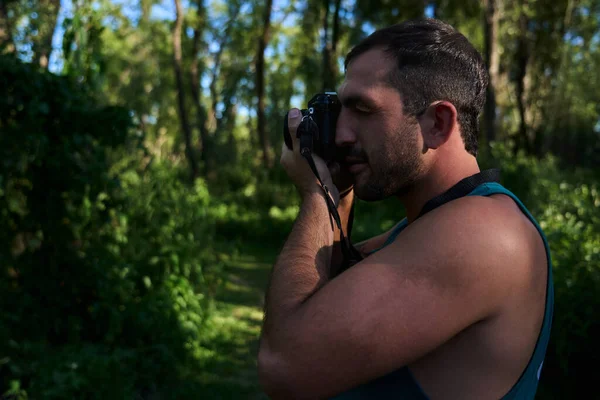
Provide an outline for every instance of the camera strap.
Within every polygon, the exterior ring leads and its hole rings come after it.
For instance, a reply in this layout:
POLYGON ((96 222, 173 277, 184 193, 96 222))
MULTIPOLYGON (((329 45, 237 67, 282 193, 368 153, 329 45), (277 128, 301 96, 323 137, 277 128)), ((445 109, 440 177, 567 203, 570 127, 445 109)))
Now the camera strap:
POLYGON ((496 168, 491 168, 479 172, 463 179, 457 183, 445 192, 431 199, 424 205, 417 218, 450 201, 467 195, 474 190, 481 184, 489 182, 496 182, 500 183, 500 169, 496 168))
MULTIPOLYGON (((318 133, 318 128, 312 118, 305 117, 301 122, 297 132, 300 140, 300 153, 306 160, 324 192, 328 210, 336 225, 340 231, 340 244, 343 257, 342 264, 339 269, 340 272, 350 267, 363 258, 350 242, 349 238, 346 237, 343 230, 341 219, 331 195, 328 187, 323 183, 313 158, 312 156, 313 138, 312 133, 315 129, 318 133)), ((334 229, 332 224, 332 230, 334 229)))

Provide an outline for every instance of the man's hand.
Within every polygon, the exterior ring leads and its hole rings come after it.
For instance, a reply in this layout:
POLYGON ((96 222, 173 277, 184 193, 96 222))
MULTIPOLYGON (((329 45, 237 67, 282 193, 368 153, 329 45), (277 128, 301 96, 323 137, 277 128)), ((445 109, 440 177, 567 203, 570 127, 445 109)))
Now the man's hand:
MULTIPOLYGON (((296 135, 297 130, 302 120, 302 115, 299 109, 293 108, 288 115, 288 120, 289 132, 292 139, 293 147, 291 150, 283 142, 280 163, 286 171, 299 191, 303 198, 314 193, 322 193, 323 190, 305 158, 300 153, 300 143, 296 135)), ((340 194, 337 188, 333 183, 332 175, 326 164, 322 158, 312 153, 313 160, 323 183, 326 185, 335 204, 339 203, 340 194)))
POLYGON ((340 194, 340 198, 343 198, 353 193, 354 179, 353 175, 349 172, 345 165, 338 163, 340 162, 332 161, 327 164, 332 177, 333 182, 340 194))

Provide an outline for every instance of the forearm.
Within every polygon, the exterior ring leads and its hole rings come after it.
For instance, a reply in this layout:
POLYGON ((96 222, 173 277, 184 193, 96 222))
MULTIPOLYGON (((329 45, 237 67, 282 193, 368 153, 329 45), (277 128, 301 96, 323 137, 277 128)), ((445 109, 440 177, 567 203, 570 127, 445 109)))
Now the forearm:
POLYGON ((277 335, 284 334, 294 334, 284 328, 286 320, 294 315, 306 300, 329 280, 329 275, 334 234, 331 227, 330 217, 323 194, 317 193, 304 197, 297 220, 273 268, 270 284, 267 290, 263 336, 277 341, 277 337, 272 337, 274 331, 277 335))

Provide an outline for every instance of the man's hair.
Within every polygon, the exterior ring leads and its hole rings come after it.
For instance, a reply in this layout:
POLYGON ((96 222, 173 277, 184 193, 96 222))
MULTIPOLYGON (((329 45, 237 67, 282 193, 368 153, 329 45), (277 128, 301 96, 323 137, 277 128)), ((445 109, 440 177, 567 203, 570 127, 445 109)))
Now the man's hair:
POLYGON ((457 109, 459 124, 466 151, 476 157, 478 148, 477 139, 479 131, 479 116, 485 102, 486 90, 489 80, 487 69, 481 55, 464 36, 450 25, 439 20, 425 18, 408 21, 375 31, 352 49, 345 58, 345 69, 358 56, 374 48, 381 48, 396 61, 397 67, 390 72, 389 83, 399 91, 406 114, 416 116, 425 110, 433 101, 444 100, 451 102, 457 109))

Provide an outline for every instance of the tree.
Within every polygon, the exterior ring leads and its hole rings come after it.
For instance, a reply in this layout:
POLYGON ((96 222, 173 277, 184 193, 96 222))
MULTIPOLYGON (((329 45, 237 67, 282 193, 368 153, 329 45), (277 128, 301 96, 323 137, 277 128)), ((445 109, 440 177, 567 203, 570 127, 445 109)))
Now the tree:
POLYGON ((99 89, 102 85, 105 67, 105 61, 102 36, 105 29, 102 19, 102 9, 98 9, 86 1, 78 0, 73 2, 73 16, 65 19, 63 26, 65 30, 63 38, 63 69, 62 73, 69 76, 74 80, 94 90, 99 89))
POLYGON ((173 30, 172 41, 173 39, 173 63, 176 80, 177 90, 178 109, 181 127, 185 143, 185 151, 190 169, 192 179, 198 178, 199 174, 198 165, 194 153, 192 141, 192 133, 186 108, 185 95, 185 88, 183 76, 182 50, 181 41, 183 22, 183 8, 180 0, 174 0, 176 9, 176 18, 173 30))
MULTIPOLYGON (((518 20, 518 39, 517 50, 515 54, 515 61, 516 73, 515 78, 517 106, 519 118, 518 141, 519 145, 516 149, 520 148, 524 149, 527 153, 531 153, 532 147, 529 140, 526 116, 527 89, 528 89, 526 80, 531 53, 529 33, 528 24, 529 26, 529 18, 526 12, 522 12, 518 20)), ((528 1, 524 0, 523 5, 527 11, 528 1)))
POLYGON ((39 32, 33 45, 33 60, 46 70, 49 66, 49 60, 52 49, 52 42, 57 22, 60 9, 60 0, 38 0, 38 17, 36 20, 35 29, 39 32))
POLYGON ((333 25, 331 29, 329 28, 330 24, 330 10, 332 0, 323 0, 324 9, 323 26, 323 48, 322 52, 323 62, 322 70, 323 90, 331 91, 335 91, 339 74, 339 70, 337 62, 337 50, 340 32, 340 18, 341 0, 335 0, 335 5, 333 17, 333 25))
POLYGON ((484 115, 485 121, 485 130, 488 144, 492 142, 496 139, 496 91, 499 81, 499 72, 500 52, 498 40, 499 10, 502 0, 484 0, 483 9, 484 37, 485 42, 484 57, 489 73, 490 80, 487 89, 484 115))
POLYGON ((13 28, 11 19, 9 15, 9 7, 11 3, 15 3, 19 0, 1 0, 0 3, 0 54, 3 52, 11 53, 15 53, 15 45, 13 35, 13 28))
POLYGON ((197 24, 194 28, 193 38, 192 59, 190 67, 190 74, 192 94, 196 110, 196 123, 200 134, 199 145, 201 153, 201 160, 204 164, 205 172, 208 172, 209 166, 208 160, 209 144, 209 134, 207 126, 207 112, 202 102, 200 90, 201 90, 201 73, 199 69, 200 57, 200 47, 206 48, 207 47, 202 38, 204 33, 205 13, 206 12, 203 0, 196 1, 197 13, 197 24))
POLYGON ((257 122, 258 134, 262 149, 264 166, 268 168, 272 167, 272 160, 270 155, 271 149, 269 141, 269 136, 266 130, 265 101, 265 51, 269 40, 271 25, 271 19, 273 0, 267 0, 263 12, 263 29, 262 34, 259 40, 256 58, 256 64, 255 68, 256 78, 257 112, 257 122))

